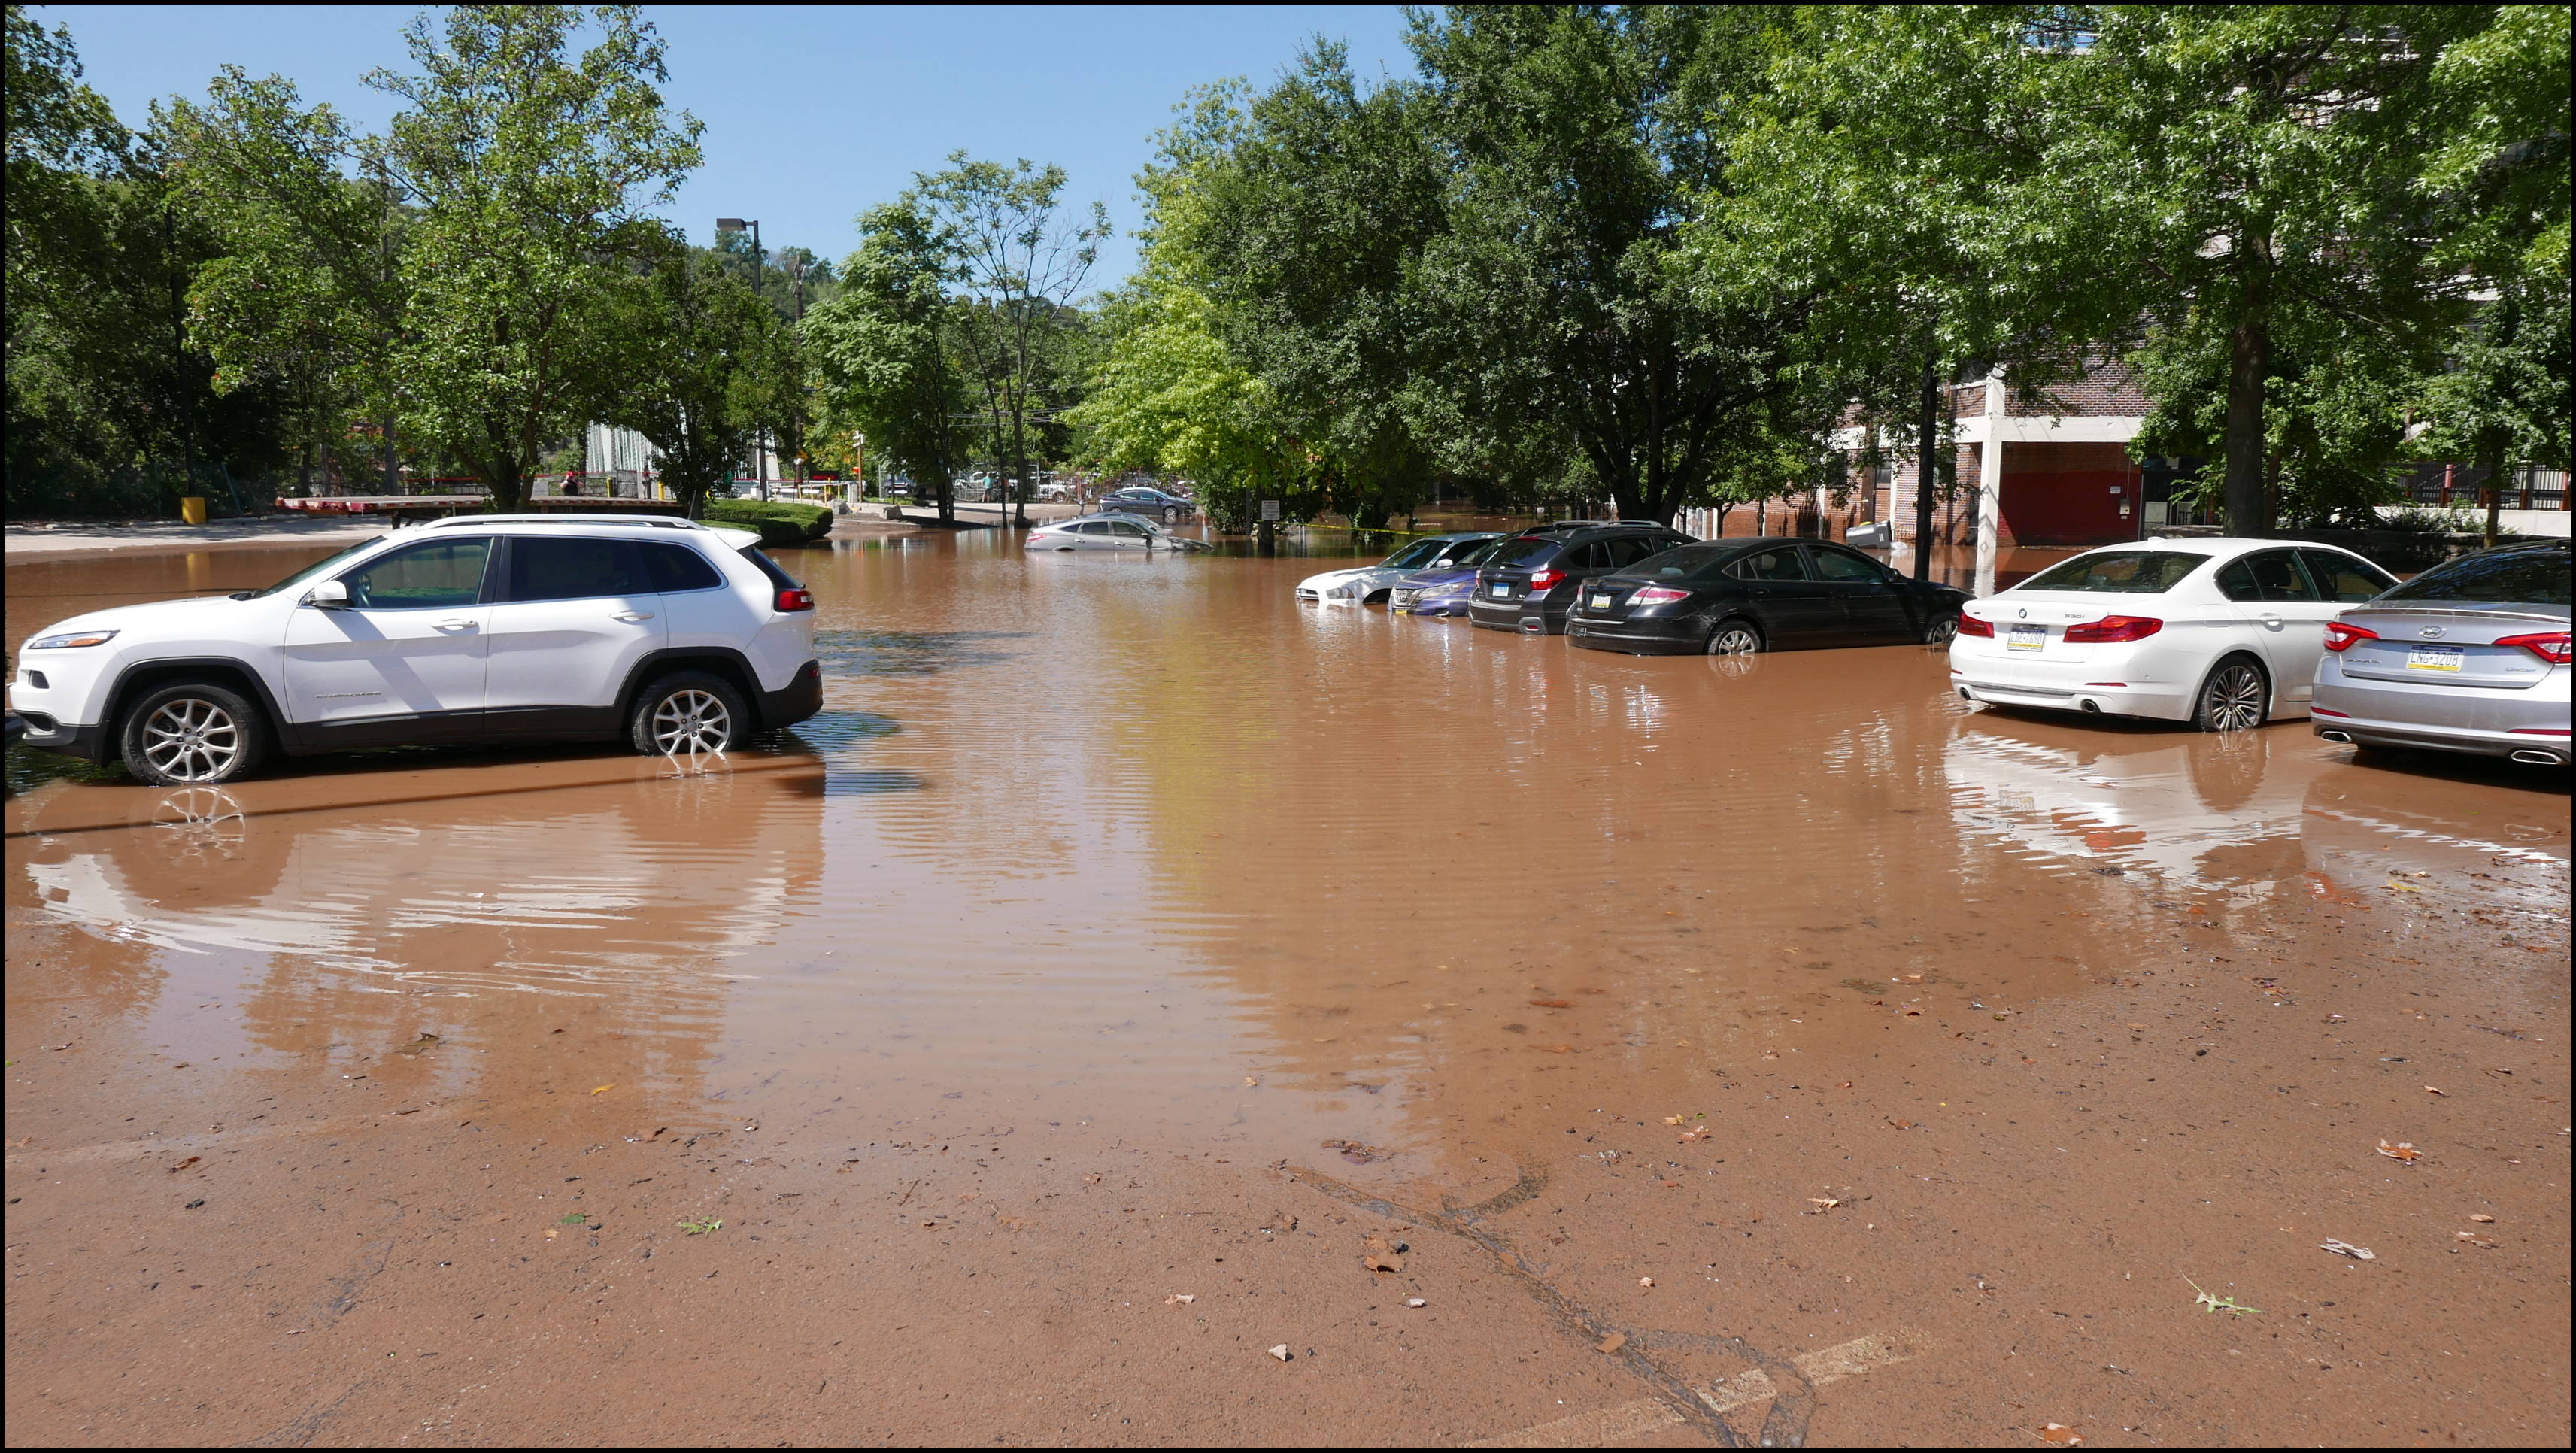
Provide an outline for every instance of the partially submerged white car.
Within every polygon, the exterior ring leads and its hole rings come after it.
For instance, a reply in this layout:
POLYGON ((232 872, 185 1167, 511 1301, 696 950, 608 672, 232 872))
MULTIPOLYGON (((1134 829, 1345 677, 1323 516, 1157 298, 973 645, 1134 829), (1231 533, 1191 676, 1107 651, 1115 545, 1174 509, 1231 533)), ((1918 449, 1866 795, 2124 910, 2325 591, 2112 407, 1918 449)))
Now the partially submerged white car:
POLYGON ((2207 730, 2239 730, 2309 714, 2327 625, 2343 610, 2395 584, 2394 577, 2362 557, 2333 546, 2247 538, 2149 539, 2086 552, 1964 608, 1950 651, 1952 685, 1961 698, 1977 702, 2191 722, 2207 730))
POLYGON ((1416 540, 1379 563, 1324 572, 1302 580, 1295 589, 1299 603, 1356 606, 1385 599, 1397 580, 1407 574, 1453 564, 1500 536, 1492 532, 1443 534, 1416 540))

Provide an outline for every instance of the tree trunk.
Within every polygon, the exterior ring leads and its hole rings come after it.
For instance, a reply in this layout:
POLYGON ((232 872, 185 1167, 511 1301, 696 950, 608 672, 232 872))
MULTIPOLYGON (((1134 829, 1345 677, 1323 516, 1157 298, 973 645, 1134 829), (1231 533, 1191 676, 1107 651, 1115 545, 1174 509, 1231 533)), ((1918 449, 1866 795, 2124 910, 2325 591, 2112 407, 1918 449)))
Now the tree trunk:
POLYGON ((1924 370, 1918 421, 1918 485, 1916 508, 1914 578, 1921 582, 1929 579, 1937 470, 1939 391, 1937 360, 1927 360, 1924 370))
POLYGON ((2267 537, 2273 528, 2265 476, 2265 383, 2270 358, 2264 277, 2258 272, 2249 279, 2244 309, 2232 334, 2224 446, 2225 457, 2222 493, 2225 526, 2230 534, 2241 537, 2267 537))

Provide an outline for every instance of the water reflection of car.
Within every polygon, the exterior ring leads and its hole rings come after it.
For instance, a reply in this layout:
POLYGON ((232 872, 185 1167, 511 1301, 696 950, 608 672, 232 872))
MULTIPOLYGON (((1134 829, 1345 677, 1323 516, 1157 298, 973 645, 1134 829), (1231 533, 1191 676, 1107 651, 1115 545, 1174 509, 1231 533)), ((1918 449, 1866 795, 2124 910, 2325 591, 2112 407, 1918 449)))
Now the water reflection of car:
POLYGON ((2508 546, 2464 556, 2425 572, 2340 615, 2327 627, 2312 713, 2319 737, 2368 747, 2421 749, 2505 757, 2525 763, 2565 766, 2570 761, 2570 543, 2562 540, 2508 546))
POLYGON ((1850 548, 1835 543, 1755 538, 1679 546, 1587 584, 1577 593, 1566 620, 1575 646, 1634 653, 1735 655, 1782 648, 1945 642, 1968 595, 1953 586, 1909 579, 1850 548))
POLYGON ((1157 549, 1176 552, 1209 548, 1203 542, 1178 537, 1153 521, 1123 515, 1099 514, 1032 527, 1024 541, 1024 549, 1034 552, 1093 551, 1143 552, 1157 549))
POLYGON ((1131 486, 1111 492, 1102 499, 1099 509, 1104 513, 1120 513, 1158 519, 1167 524, 1175 523, 1196 513, 1196 506, 1186 497, 1148 486, 1131 486))
POLYGON ((1389 588, 1387 601, 1390 612, 1420 616, 1464 616, 1473 591, 1477 568, 1504 548, 1513 536, 1494 536, 1453 557, 1401 576, 1389 588))
POLYGON ((1459 532, 1419 538, 1377 563, 1323 572, 1300 581, 1294 592, 1301 603, 1356 606, 1387 598, 1399 580, 1412 572, 1457 563, 1501 537, 1492 532, 1459 532))
POLYGON ((1962 698, 1986 703, 2191 722, 2206 730, 2241 730, 2309 711, 2327 622, 2351 604, 2367 600, 2396 583, 2391 575, 2351 551, 2255 539, 2179 538, 2141 541, 2080 554, 1963 610, 1951 651, 1952 684, 1962 698))

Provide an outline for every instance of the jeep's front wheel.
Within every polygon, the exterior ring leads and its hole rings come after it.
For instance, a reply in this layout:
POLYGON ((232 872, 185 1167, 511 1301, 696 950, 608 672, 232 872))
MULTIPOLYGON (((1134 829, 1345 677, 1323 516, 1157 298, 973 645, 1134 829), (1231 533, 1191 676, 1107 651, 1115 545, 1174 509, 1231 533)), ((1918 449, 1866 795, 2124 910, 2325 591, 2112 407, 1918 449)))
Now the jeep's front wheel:
POLYGON ((706 672, 681 672, 658 679, 638 695, 630 715, 629 737, 636 751, 648 755, 675 755, 724 751, 745 742, 751 734, 751 721, 743 700, 732 684, 706 672))
POLYGON ((266 753, 267 723, 258 706, 237 691, 211 683, 179 681, 149 690, 126 713, 119 735, 122 760, 134 778, 154 786, 193 786, 223 783, 245 775, 258 766, 266 753))

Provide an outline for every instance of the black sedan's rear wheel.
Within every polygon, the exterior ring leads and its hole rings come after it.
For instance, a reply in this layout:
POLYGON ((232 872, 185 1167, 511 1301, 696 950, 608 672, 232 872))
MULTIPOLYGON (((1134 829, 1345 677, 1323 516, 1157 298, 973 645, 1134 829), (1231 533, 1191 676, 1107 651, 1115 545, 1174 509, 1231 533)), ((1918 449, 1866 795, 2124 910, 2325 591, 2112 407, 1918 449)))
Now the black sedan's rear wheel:
POLYGON ((1935 647, 1947 647, 1955 638, 1958 631, 1958 614, 1954 611, 1939 615, 1926 625, 1923 634, 1925 644, 1935 647))
POLYGON ((1746 655, 1760 653, 1764 647, 1759 629, 1750 622, 1738 617, 1719 622, 1705 642, 1705 653, 1714 656, 1746 655))

